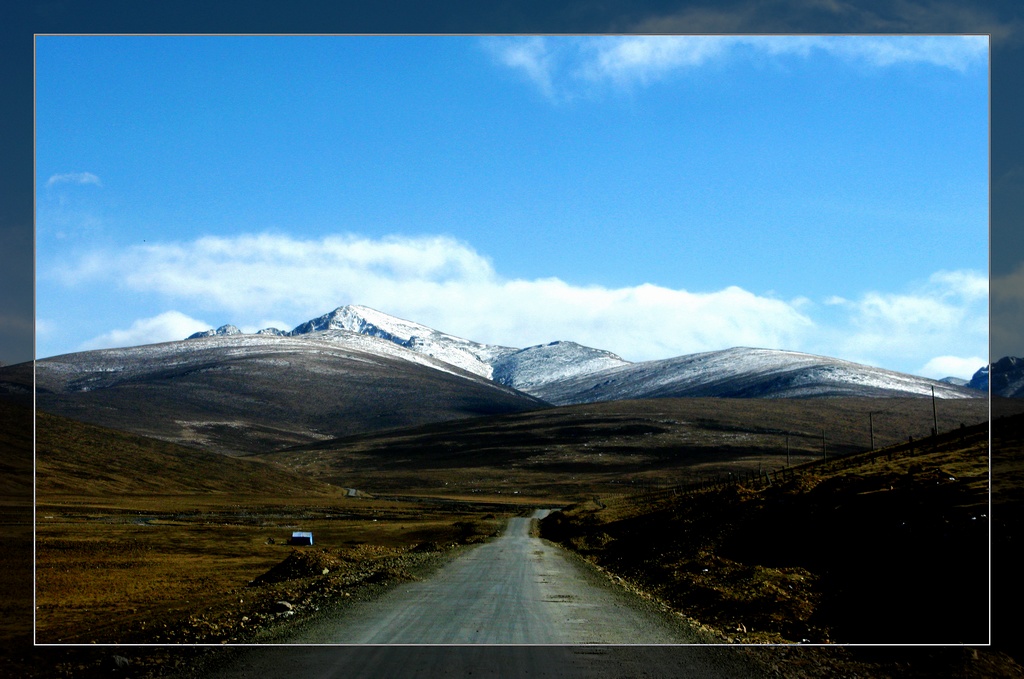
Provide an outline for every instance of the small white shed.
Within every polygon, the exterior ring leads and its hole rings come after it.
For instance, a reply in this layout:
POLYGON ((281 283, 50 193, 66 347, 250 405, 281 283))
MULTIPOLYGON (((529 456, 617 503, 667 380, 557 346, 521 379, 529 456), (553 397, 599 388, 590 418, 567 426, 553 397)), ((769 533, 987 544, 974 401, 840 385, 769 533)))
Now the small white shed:
POLYGON ((293 531, 292 535, 289 541, 289 545, 313 545, 313 536, 312 532, 304 531, 293 531))

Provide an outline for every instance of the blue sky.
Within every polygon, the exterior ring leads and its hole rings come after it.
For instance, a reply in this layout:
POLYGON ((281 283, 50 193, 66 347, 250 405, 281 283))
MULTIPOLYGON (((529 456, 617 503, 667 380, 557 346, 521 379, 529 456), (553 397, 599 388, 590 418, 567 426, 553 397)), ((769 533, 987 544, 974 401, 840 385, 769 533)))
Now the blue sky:
POLYGON ((988 334, 988 43, 984 37, 299 37, 43 36, 36 39, 37 355, 164 341, 229 322, 251 332, 268 325, 287 329, 348 302, 362 304, 471 339, 515 346, 570 339, 638 361, 743 345, 821 353, 931 377, 968 376, 986 362, 988 334))

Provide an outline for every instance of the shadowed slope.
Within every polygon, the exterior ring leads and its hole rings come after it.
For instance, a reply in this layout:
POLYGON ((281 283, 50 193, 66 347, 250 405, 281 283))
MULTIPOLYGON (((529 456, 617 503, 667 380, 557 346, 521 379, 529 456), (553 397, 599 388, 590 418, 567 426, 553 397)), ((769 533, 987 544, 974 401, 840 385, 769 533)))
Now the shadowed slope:
MULTIPOLYGON (((788 449, 793 464, 822 457, 822 434, 828 456, 859 452, 875 446, 889 445, 929 435, 933 424, 932 400, 919 398, 723 399, 664 399, 594 403, 422 426, 324 442, 271 453, 268 457, 321 479, 380 492, 456 495, 497 493, 541 497, 573 498, 629 492, 640 487, 675 485, 713 476, 786 466, 788 449)), ((941 432, 984 421, 989 409, 984 398, 939 401, 935 414, 941 432)))
POLYGON ((61 494, 117 498, 130 495, 188 494, 192 493, 244 495, 339 494, 341 489, 301 476, 279 466, 246 459, 238 459, 76 421, 60 416, 37 413, 36 472, 37 495, 42 500, 61 494))
MULTIPOLYGON (((252 453, 333 437, 495 413, 516 412, 546 405, 536 399, 427 357, 420 356, 382 340, 339 331, 298 338, 270 336, 221 336, 122 349, 93 351, 48 358, 37 362, 37 406, 41 410, 100 425, 226 453, 252 453)), ((0 369, 0 389, 10 392, 30 390, 31 371, 21 366, 0 369)))

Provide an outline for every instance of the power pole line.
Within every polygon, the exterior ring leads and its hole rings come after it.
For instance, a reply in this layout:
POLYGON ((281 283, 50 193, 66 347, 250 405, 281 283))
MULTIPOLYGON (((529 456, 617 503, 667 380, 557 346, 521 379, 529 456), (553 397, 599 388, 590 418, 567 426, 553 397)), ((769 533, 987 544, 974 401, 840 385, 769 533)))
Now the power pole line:
POLYGON ((933 415, 933 436, 937 436, 938 431, 937 428, 937 418, 935 398, 935 390, 933 385, 931 388, 932 397, 933 415))
POLYGON ((870 440, 871 450, 874 452, 875 448, 873 436, 873 429, 872 414, 873 413, 869 412, 869 424, 870 440))

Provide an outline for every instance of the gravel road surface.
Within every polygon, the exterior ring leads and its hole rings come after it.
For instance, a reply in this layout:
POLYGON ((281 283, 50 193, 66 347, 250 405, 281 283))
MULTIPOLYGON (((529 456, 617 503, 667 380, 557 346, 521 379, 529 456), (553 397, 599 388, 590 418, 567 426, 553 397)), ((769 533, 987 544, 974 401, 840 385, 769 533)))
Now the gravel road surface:
MULTIPOLYGON (((698 639, 664 615, 637 604, 632 595, 606 583, 605 579, 558 547, 530 535, 531 518, 512 518, 501 537, 472 549, 425 580, 400 585, 374 601, 356 603, 337 618, 308 630, 292 641, 299 643, 393 644, 580 644, 584 643, 629 644, 699 643, 698 639)), ((540 518, 546 510, 539 510, 533 518, 540 518)))
POLYGON ((411 676, 514 676, 591 677, 620 676, 753 677, 759 674, 746 660, 742 649, 704 646, 658 647, 651 645, 707 643, 708 639, 687 627, 685 622, 617 587, 589 566, 560 548, 530 535, 531 518, 513 518, 501 537, 471 549, 424 580, 401 584, 373 600, 357 602, 304 628, 286 643, 314 645, 240 649, 236 660, 215 675, 222 678, 254 677, 411 676), (334 644, 370 645, 357 647, 334 644))

